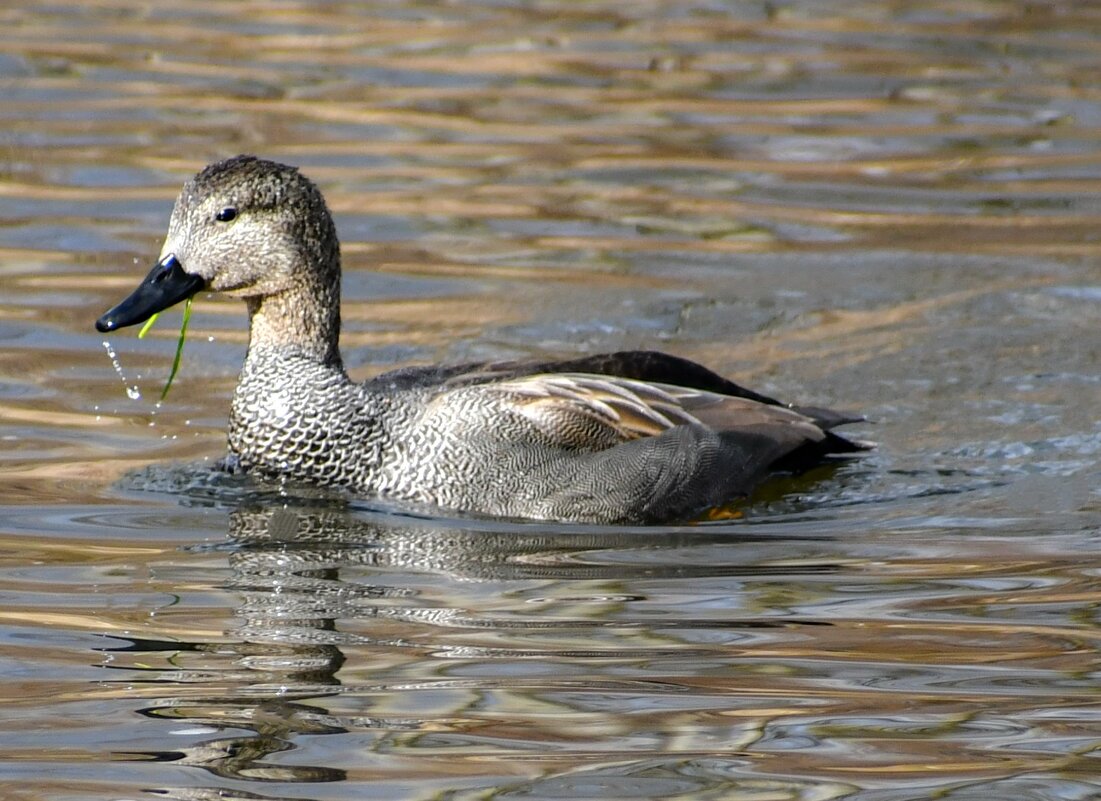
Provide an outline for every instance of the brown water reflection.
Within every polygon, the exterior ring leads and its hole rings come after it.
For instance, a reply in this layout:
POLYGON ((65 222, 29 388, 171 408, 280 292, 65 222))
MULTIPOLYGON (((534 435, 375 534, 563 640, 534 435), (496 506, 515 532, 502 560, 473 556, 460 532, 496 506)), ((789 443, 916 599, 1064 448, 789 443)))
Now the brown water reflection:
POLYGON ((1091 4, 1066 2, 539 3, 27 2, 0 8, 0 793, 16 799, 398 798, 1083 799, 1098 797, 1099 466, 1098 387, 1101 14, 1091 4), (863 462, 764 492, 742 521, 670 530, 608 530, 425 519, 328 499, 220 486, 202 466, 223 450, 225 415, 246 339, 243 311, 213 298, 199 301, 182 372, 166 405, 154 405, 176 342, 172 315, 146 340, 114 338, 121 378, 90 325, 155 256, 179 182, 207 161, 244 150, 298 164, 326 190, 345 244, 345 359, 358 376, 427 361, 575 354, 642 345, 701 359, 774 395, 864 411, 881 449, 863 462), (166 460, 190 466, 130 474, 166 460))

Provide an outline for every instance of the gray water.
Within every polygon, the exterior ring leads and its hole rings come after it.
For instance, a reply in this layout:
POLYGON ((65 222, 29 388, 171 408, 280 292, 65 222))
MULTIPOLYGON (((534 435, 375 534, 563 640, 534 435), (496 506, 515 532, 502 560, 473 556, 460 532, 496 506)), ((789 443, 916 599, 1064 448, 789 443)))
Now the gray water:
POLYGON ((0 789, 3 799, 741 799, 1089 799, 1101 797, 1100 335, 1101 15, 1094 4, 1065 2, 839 2, 231 3, 90 0, 0 8, 0 789), (175 351, 180 313, 167 313, 147 337, 96 335, 91 322, 138 281, 156 255, 178 185, 208 160, 246 151, 297 164, 326 191, 345 246, 345 358, 356 378, 409 364, 488 358, 571 356, 627 347, 659 348, 698 360, 768 394, 867 414, 855 433, 880 443, 869 457, 769 487, 731 519, 675 528, 627 529, 440 519, 293 486, 260 488, 213 474, 247 334, 243 308, 212 296, 197 301, 180 374, 164 403, 157 402, 175 351))

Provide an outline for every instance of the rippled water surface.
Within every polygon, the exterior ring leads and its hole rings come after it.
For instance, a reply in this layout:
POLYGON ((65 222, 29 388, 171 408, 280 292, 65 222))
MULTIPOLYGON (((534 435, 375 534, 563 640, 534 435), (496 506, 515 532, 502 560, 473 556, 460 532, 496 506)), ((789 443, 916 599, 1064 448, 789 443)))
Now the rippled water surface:
POLYGON ((23 2, 0 8, 0 795, 6 799, 860 799, 1095 799, 1101 796, 1101 424, 1101 243, 1101 11, 1091 2, 512 2, 23 2), (327 193, 345 244, 345 361, 359 378, 408 363, 560 355, 652 346, 697 359, 773 395, 864 412, 879 449, 863 460, 769 488, 735 520, 664 529, 617 529, 432 519, 298 488, 258 489, 214 476, 206 466, 222 454, 227 407, 247 338, 243 309, 213 297, 197 301, 182 371, 164 405, 155 403, 173 356, 180 314, 170 312, 144 341, 125 331, 105 344, 91 322, 133 286, 156 255, 178 185, 209 160, 247 151, 300 165, 327 193))

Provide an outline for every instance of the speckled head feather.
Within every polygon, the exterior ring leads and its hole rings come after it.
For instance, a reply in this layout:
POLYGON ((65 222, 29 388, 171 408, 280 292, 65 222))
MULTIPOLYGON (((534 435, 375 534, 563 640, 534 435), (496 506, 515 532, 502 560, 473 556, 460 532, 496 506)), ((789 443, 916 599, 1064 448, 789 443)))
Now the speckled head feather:
POLYGON ((184 185, 173 210, 160 258, 174 255, 187 273, 203 277, 208 288, 246 301, 250 312, 252 340, 256 345, 283 346, 319 354, 329 364, 339 364, 340 255, 336 230, 323 196, 314 184, 293 167, 243 154, 208 166, 184 185))
MULTIPOLYGON (((229 431, 230 463, 242 469, 312 481, 453 510, 505 516, 596 522, 655 522, 687 517, 749 492, 770 470, 806 467, 828 454, 854 452, 864 447, 829 430, 854 418, 824 410, 792 408, 743 388, 692 362, 655 352, 623 352, 561 362, 466 365, 403 369, 357 385, 345 375, 339 352, 340 256, 333 220, 317 187, 292 167, 245 155, 208 166, 185 185, 174 208, 160 261, 142 286, 171 282, 180 289, 162 296, 159 309, 201 286, 245 300, 250 320, 250 345, 232 403, 229 431)), ((99 320, 105 331, 134 323, 139 315, 109 314, 99 320)))
POLYGON ((278 210, 291 201, 302 203, 307 218, 317 215, 322 208, 328 213, 320 192, 314 184, 294 167, 260 159, 250 155, 239 155, 207 166, 184 185, 181 195, 186 197, 189 204, 201 203, 206 198, 213 197, 257 210, 278 210))

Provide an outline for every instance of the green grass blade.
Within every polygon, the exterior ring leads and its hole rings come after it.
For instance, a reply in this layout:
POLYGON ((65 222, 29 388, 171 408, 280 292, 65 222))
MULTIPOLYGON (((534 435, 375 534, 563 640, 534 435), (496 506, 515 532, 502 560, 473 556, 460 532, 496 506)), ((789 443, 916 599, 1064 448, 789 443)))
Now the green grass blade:
POLYGON ((190 296, 186 301, 183 314, 183 318, 175 356, 169 376, 160 396, 160 401, 165 399, 181 364, 182 354, 192 307, 192 299, 190 296))
POLYGON ((140 330, 138 334, 138 339, 143 339, 159 317, 159 313, 155 313, 149 318, 140 330))

